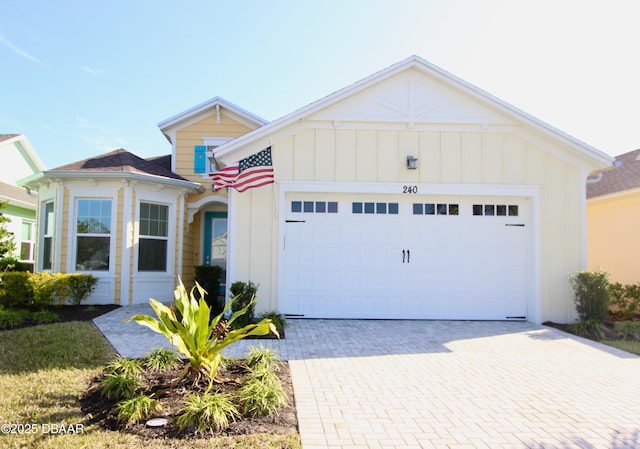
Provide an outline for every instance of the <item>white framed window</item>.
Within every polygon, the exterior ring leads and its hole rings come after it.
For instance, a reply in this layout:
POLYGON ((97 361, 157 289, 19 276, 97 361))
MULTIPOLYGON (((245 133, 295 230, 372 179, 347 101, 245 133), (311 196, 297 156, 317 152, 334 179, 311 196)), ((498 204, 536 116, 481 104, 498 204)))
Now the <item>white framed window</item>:
POLYGON ((169 206, 165 204, 146 202, 141 201, 139 213, 138 272, 166 272, 168 264, 169 206))
POLYGON ((20 257, 21 261, 29 262, 33 262, 34 258, 35 238, 35 222, 28 220, 23 219, 21 225, 20 257))
POLYGON ((206 171, 202 177, 209 178, 209 173, 215 173, 220 168, 216 166, 214 156, 214 150, 218 147, 233 139, 227 138, 204 138, 203 142, 206 147, 206 155, 207 159, 206 164, 206 171))
POLYGON ((54 250, 53 246, 55 217, 54 212, 54 201, 49 201, 42 204, 41 228, 42 226, 41 255, 41 270, 51 270, 53 267, 53 258, 54 250))
POLYGON ((79 271, 109 271, 110 267, 111 240, 112 234, 112 199, 77 199, 76 208, 76 242, 75 269, 79 271))

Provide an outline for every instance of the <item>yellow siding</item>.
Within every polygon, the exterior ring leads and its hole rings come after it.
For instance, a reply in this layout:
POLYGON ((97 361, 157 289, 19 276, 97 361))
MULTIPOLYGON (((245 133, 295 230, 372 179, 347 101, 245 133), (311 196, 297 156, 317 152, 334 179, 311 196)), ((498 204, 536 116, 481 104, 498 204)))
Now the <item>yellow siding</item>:
POLYGON ((203 145, 203 138, 235 138, 252 130, 248 127, 222 114, 219 124, 216 115, 214 114, 193 124, 184 127, 176 132, 176 163, 175 172, 181 176, 193 182, 202 182, 202 174, 194 174, 194 147, 198 145, 203 145))
POLYGON ((315 130, 307 130, 300 133, 295 136, 295 151, 293 154, 294 175, 296 180, 314 179, 315 170, 314 165, 316 149, 315 146, 315 130))
POLYGON ((114 304, 121 304, 121 292, 122 272, 123 234, 125 231, 123 227, 125 215, 124 214, 124 188, 119 188, 117 196, 117 210, 116 212, 117 220, 115 236, 116 246, 116 275, 114 293, 114 304))
POLYGON ((635 190, 621 195, 590 200, 587 204, 587 230, 588 270, 599 270, 609 273, 610 281, 625 284, 634 284, 640 282, 640 231, 640 191, 635 190))
POLYGON ((462 178, 465 183, 482 183, 482 171, 478 169, 482 166, 482 136, 478 133, 466 133, 461 135, 461 142, 462 178))
POLYGON ((461 153, 461 137, 459 133, 446 132, 442 134, 441 161, 441 178, 440 182, 449 183, 458 183, 462 182, 461 175, 461 168, 462 164, 461 153))
POLYGON ((502 135, 489 133, 482 136, 482 143, 483 147, 482 152, 482 181, 485 183, 502 183, 504 178, 503 175, 503 145, 502 135))
POLYGON ((398 180, 399 167, 398 160, 398 133, 393 131, 378 131, 378 154, 377 161, 378 163, 376 180, 383 182, 397 182, 398 180))
POLYGON ((370 130, 360 130, 358 134, 357 159, 357 181, 366 182, 375 181, 377 172, 378 162, 377 158, 378 154, 377 147, 377 132, 370 130))
POLYGON ((61 241, 61 247, 59 248, 60 254, 60 272, 66 272, 67 268, 69 240, 69 189, 64 186, 63 201, 62 228, 61 241))
POLYGON ((421 133, 420 138, 420 151, 418 165, 419 167, 417 171, 419 172, 421 182, 430 183, 440 182, 441 176, 441 132, 426 131, 421 133))
MULTIPOLYGON (((129 273, 134 273, 134 264, 133 245, 131 245, 131 249, 129 261, 129 273)), ((129 300, 128 303, 131 304, 133 303, 133 282, 129 282, 129 291, 128 296, 129 300)), ((135 206, 133 206, 130 211, 131 217, 130 216, 131 223, 135 223, 135 206)), ((137 197, 135 188, 132 193, 132 205, 137 204, 137 197)), ((129 239, 133 239, 133 234, 127 238, 129 239)))

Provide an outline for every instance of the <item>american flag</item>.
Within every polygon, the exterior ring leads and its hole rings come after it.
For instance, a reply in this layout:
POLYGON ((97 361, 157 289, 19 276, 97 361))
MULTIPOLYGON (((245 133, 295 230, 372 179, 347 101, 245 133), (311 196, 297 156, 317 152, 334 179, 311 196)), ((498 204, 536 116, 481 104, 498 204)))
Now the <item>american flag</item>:
POLYGON ((261 151, 238 162, 229 165, 216 172, 209 175, 214 182, 213 191, 226 187, 230 187, 234 188, 239 192, 243 192, 251 188, 259 187, 268 184, 273 183, 274 179, 271 154, 271 146, 261 151))

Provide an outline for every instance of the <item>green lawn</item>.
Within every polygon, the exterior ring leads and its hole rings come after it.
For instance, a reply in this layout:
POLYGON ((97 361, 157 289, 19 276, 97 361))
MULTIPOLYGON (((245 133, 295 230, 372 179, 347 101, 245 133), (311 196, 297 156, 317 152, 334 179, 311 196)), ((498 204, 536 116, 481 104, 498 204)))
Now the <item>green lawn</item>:
MULTIPOLYGON (((90 380, 101 372, 103 366, 114 357, 113 349, 98 330, 90 322, 72 322, 36 326, 28 328, 0 332, 0 431, 0 448, 91 448, 128 449, 148 447, 174 449, 185 447, 185 441, 159 440, 146 440, 140 437, 100 429, 89 426, 80 427, 83 418, 78 400, 89 384, 90 380), (32 433, 6 433, 8 424, 16 424, 13 429, 32 433), (63 426, 78 433, 54 433, 55 429, 63 426)), ((277 436, 249 435, 247 436, 193 439, 188 441, 188 447, 218 449, 227 448, 252 449, 256 447, 277 449, 298 449, 302 447, 297 435, 277 436)))
POLYGON ((638 355, 640 355, 640 342, 635 341, 619 340, 604 340, 600 342, 602 343, 622 350, 638 355))

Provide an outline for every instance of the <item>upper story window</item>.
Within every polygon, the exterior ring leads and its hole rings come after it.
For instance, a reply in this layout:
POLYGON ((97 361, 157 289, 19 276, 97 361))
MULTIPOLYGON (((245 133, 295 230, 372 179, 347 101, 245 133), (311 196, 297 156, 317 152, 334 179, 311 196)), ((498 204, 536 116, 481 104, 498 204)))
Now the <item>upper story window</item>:
POLYGON ((109 259, 111 244, 111 221, 112 201, 109 199, 77 199, 76 226, 76 269, 83 271, 109 271, 109 259))
POLYGON ((140 202, 140 208, 139 231, 138 271, 142 271, 167 272, 167 253, 169 229, 169 207, 166 205, 144 202, 140 202))
POLYGON ((209 174, 218 170, 218 166, 216 168, 213 152, 216 148, 231 140, 230 138, 203 138, 203 145, 196 145, 194 151, 194 173, 201 173, 206 178, 209 174))

